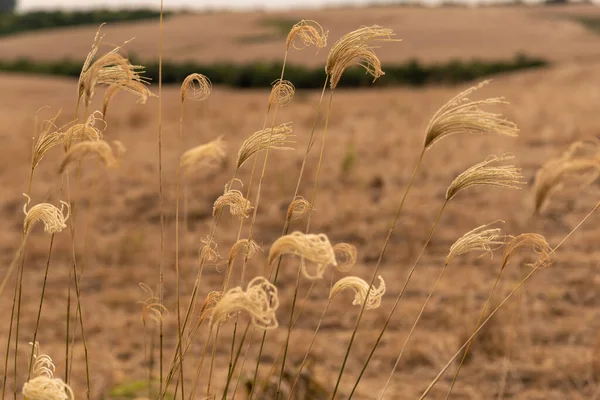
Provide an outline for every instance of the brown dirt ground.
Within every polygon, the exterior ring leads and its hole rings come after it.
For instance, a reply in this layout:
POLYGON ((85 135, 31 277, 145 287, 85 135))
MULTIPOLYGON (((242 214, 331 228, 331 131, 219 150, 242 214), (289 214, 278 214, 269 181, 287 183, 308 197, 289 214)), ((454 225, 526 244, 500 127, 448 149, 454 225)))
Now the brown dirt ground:
MULTIPOLYGON (((109 110, 106 139, 120 139, 129 150, 120 168, 99 174, 93 211, 87 212, 94 174, 94 163, 85 163, 77 198, 81 198, 76 228, 77 253, 82 260, 86 222, 91 224, 82 285, 83 307, 94 399, 107 398, 111 386, 145 377, 143 332, 138 301, 145 299, 138 282, 157 287, 160 232, 157 190, 157 99, 139 106, 127 95, 119 95, 109 110)), ((520 299, 516 297, 494 320, 478 342, 454 392, 457 399, 495 399, 506 371, 505 399, 589 399, 599 391, 600 373, 598 361, 598 289, 595 215, 559 250, 553 268, 536 274, 520 299)), ((556 68, 501 77, 477 93, 477 97, 504 95, 512 104, 503 110, 522 129, 519 138, 450 137, 429 150, 390 245, 381 271, 388 288, 382 307, 365 315, 341 388, 347 392, 398 293, 443 200, 447 186, 458 173, 491 154, 514 153, 529 185, 542 162, 561 153, 573 140, 599 135, 600 64, 592 61, 565 62, 556 68)), ((359 262, 352 274, 368 278, 423 141, 423 133, 437 108, 465 87, 442 87, 421 89, 341 90, 335 95, 312 231, 327 233, 333 242, 347 241, 359 247, 359 262), (356 160, 351 169, 344 171, 343 162, 353 146, 356 160)), ((541 232, 553 246, 595 205, 600 189, 595 183, 578 194, 559 192, 541 217, 531 218, 531 191, 475 188, 459 195, 449 205, 355 398, 376 398, 424 298, 440 269, 449 246, 468 229, 503 218, 506 233, 541 232)), ((498 260, 468 256, 458 259, 446 273, 392 381, 387 399, 414 399, 462 343, 475 322, 498 269, 498 260)), ((24 192, 27 188, 28 166, 36 110, 45 118, 62 108, 61 122, 69 121, 74 109, 76 93, 75 81, 0 75, 0 91, 1 195, 2 265, 8 265, 19 243, 24 192)), ((182 262, 182 292, 187 300, 197 269, 196 253, 200 237, 209 231, 211 206, 231 177, 236 151, 245 138, 262 127, 268 92, 261 90, 240 92, 218 87, 206 103, 186 105, 185 149, 223 135, 229 146, 230 161, 224 171, 202 173, 189 184, 191 230, 182 262)), ((277 121, 294 121, 296 151, 271 153, 254 234, 264 251, 249 263, 248 276, 262 273, 270 244, 279 236, 312 123, 318 92, 299 92, 293 103, 279 112, 277 121)), ((59 376, 64 376, 64 336, 71 244, 67 231, 55 240, 39 339, 43 350, 54 358, 59 376)), ((179 110, 177 88, 167 87, 164 94, 164 140, 165 214, 167 223, 165 297, 168 308, 174 310, 174 225, 175 167, 179 110)), ((317 379, 329 388, 333 385, 357 312, 348 293, 333 302, 315 346, 317 379)), ((32 338, 50 238, 38 226, 27 245, 19 369, 26 370, 27 344, 32 338)), ((326 302, 328 283, 319 281, 292 336, 291 365, 299 361, 326 302)), ((62 150, 56 149, 43 160, 34 178, 32 201, 57 200, 61 185, 57 170, 62 150)), ((215 364, 215 389, 223 390, 231 332, 224 328, 215 364)), ((236 236, 238 222, 227 215, 216 230, 220 251, 226 255, 236 236)), ((295 274, 292 264, 286 264, 280 281, 282 317, 290 310, 295 274)), ((77 338, 72 383, 80 399, 85 395, 82 342, 77 338)), ((281 318, 282 328, 268 335, 264 365, 268 368, 285 339, 287 322, 281 318)), ((300 194, 308 198, 315 178, 317 152, 312 151, 300 194)), ((224 275, 211 266, 205 272, 202 293, 218 289, 224 275)), ((174 312, 166 319, 166 353, 169 358, 176 340, 174 312)), ((522 274, 515 263, 506 274, 501 291, 506 294, 522 274)), ((12 282, 0 299, 0 313, 7 321, 12 302, 12 282)), ((188 371, 196 364, 207 333, 203 331, 193 345, 188 371)), ((442 398, 449 376, 434 390, 432 398, 442 398)), ((253 360, 258 348, 255 333, 248 359, 253 360)), ((7 336, 8 324, 0 324, 0 338, 7 336)), ((240 178, 248 183, 249 164, 240 178)), ((303 281, 300 296, 305 296, 309 285, 303 281)), ((292 228, 304 229, 301 220, 292 228)), ((6 354, 3 340, 0 359, 6 354)))
MULTIPOLYGON (((302 10, 268 14, 261 12, 189 14, 166 19, 164 26, 164 55, 166 59, 177 61, 193 60, 202 63, 220 61, 243 62, 271 60, 281 61, 283 46, 282 38, 275 27, 263 24, 266 20, 293 21, 312 19, 318 21, 330 34, 331 42, 362 25, 378 24, 393 29, 404 42, 399 46, 385 47, 377 51, 383 63, 402 62, 415 58, 425 62, 441 62, 456 59, 504 59, 512 57, 519 52, 556 61, 594 57, 600 54, 599 37, 575 20, 577 16, 600 16, 600 11, 596 6, 580 5, 561 7, 420 8, 410 7, 378 7, 358 10, 351 8, 320 10, 302 10)), ((0 53, 4 59, 23 57, 47 60, 67 58, 82 59, 89 49, 97 27, 87 26, 21 34, 0 39, 0 53)), ((145 60, 156 59, 158 23, 152 21, 108 25, 103 29, 112 44, 135 38, 128 46, 129 51, 145 60)), ((315 57, 309 52, 295 52, 290 55, 290 62, 314 66, 323 65, 327 52, 323 51, 315 57)))

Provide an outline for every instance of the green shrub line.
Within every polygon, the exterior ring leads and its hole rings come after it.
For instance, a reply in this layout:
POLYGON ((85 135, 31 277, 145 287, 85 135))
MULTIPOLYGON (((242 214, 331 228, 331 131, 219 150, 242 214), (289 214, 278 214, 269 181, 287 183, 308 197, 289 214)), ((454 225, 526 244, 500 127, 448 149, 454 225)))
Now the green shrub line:
MULTIPOLYGON (((159 12, 149 9, 126 9, 122 10, 103 10, 81 11, 34 11, 21 14, 19 13, 12 13, 0 12, 0 36, 5 36, 23 32, 54 28, 87 25, 89 24, 98 25, 102 23, 114 23, 152 19, 158 19, 160 15, 159 12)), ((172 14, 165 13, 165 17, 172 14)))
MULTIPOLYGON (((400 64, 384 64, 385 75, 373 83, 372 78, 364 73, 364 69, 349 68, 345 73, 338 87, 364 87, 373 85, 381 87, 400 86, 422 86, 432 84, 455 84, 518 70, 548 66, 548 62, 542 59, 518 54, 511 60, 505 61, 456 61, 427 65, 416 60, 400 64)), ((201 64, 194 62, 184 62, 180 63, 165 61, 163 65, 163 84, 180 84, 190 73, 199 72, 209 77, 214 85, 223 85, 239 88, 266 88, 281 75, 281 63, 277 62, 264 63, 260 62, 241 65, 230 63, 201 64)), ((59 76, 78 77, 81 69, 82 61, 65 60, 55 61, 34 61, 27 58, 8 61, 0 59, 0 71, 59 76)), ((312 68, 295 65, 286 65, 286 77, 299 89, 321 88, 325 77, 323 68, 312 68)), ((136 64, 146 65, 145 75, 154 81, 158 81, 158 62, 143 63, 138 60, 132 60, 136 64)))

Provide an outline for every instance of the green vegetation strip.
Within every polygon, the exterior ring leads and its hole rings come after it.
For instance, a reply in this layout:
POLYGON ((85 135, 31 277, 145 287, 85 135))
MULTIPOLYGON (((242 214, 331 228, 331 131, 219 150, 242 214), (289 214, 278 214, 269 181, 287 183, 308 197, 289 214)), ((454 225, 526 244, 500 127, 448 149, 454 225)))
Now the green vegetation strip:
MULTIPOLYGON (((35 11, 22 14, 16 13, 4 13, 0 12, 0 36, 4 36, 29 31, 54 28, 85 25, 99 25, 104 22, 109 23, 113 23, 151 19, 159 19, 159 12, 148 9, 132 9, 130 10, 114 10, 72 11, 73 12, 61 11, 35 11)), ((167 16, 171 13, 165 13, 167 16)))
MULTIPOLYGON (((454 84, 519 70, 548 66, 548 61, 517 54, 511 61, 452 61, 445 63, 425 65, 415 60, 402 64, 384 65, 385 75, 375 82, 375 86, 383 87, 396 86, 421 86, 431 84, 454 84)), ((174 63, 168 61, 163 63, 163 82, 167 84, 180 84, 189 73, 197 72, 202 73, 209 77, 213 84, 230 86, 238 88, 263 88, 268 86, 281 75, 281 64, 276 62, 270 63, 255 63, 244 65, 225 63, 205 65, 192 62, 174 63)), ((82 62, 67 60, 50 62, 32 61, 25 58, 12 61, 0 61, 0 71, 72 77, 79 77, 82 62)), ((324 68, 311 68, 289 65, 286 68, 286 79, 290 80, 296 87, 302 89, 321 88, 325 77, 324 68)), ((339 87, 364 87, 373 85, 372 78, 364 73, 364 69, 350 68, 345 72, 339 87)), ((146 65, 146 75, 156 82, 158 75, 158 66, 156 62, 145 63, 138 60, 133 60, 134 64, 146 65)))

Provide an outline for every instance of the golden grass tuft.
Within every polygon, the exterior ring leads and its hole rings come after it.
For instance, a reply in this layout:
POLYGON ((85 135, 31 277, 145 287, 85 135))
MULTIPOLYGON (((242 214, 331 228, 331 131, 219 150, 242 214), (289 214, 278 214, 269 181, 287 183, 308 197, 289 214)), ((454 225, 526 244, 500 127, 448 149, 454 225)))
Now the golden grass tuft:
POLYGON ((525 264, 532 267, 539 268, 543 268, 550 267, 552 263, 551 255, 554 251, 542 235, 534 233, 523 233, 513 238, 505 247, 501 269, 504 269, 519 249, 523 247, 531 247, 533 251, 537 254, 537 262, 525 264))
POLYGON ((506 241, 506 236, 502 234, 500 228, 487 228, 499 221, 496 221, 486 225, 482 225, 466 233, 451 246, 445 262, 447 266, 455 258, 468 252, 479 251, 486 253, 493 257, 493 251, 496 250, 504 245, 506 241))
POLYGON ((37 342, 33 344, 34 350, 33 349, 34 364, 30 366, 33 377, 23 384, 22 393, 25 399, 30 400, 70 400, 74 399, 74 394, 70 386, 58 378, 54 378, 55 367, 50 356, 43 354, 39 356, 39 346, 37 342))
POLYGON ((144 78, 140 75, 143 71, 143 67, 131 64, 127 59, 118 53, 127 42, 120 46, 118 46, 94 61, 96 55, 102 42, 104 35, 100 35, 100 31, 103 25, 102 23, 97 32, 92 47, 86 58, 80 74, 78 86, 79 98, 83 97, 86 105, 88 106, 95 92, 95 87, 99 84, 103 84, 111 86, 125 85, 128 91, 138 95, 141 99, 148 95, 147 89, 143 90, 144 85, 130 84, 134 81, 142 84, 146 82, 144 78))
POLYGON ((376 25, 360 28, 345 35, 334 44, 329 53, 325 69, 328 76, 329 76, 331 89, 335 89, 345 70, 350 66, 355 64, 365 68, 366 72, 374 77, 374 81, 384 74, 381 68, 381 63, 374 51, 375 46, 370 45, 374 42, 398 41, 400 39, 393 39, 394 34, 392 30, 376 25))
POLYGON ((350 270, 352 266, 356 264, 357 260, 357 250, 355 246, 347 243, 339 243, 333 246, 334 253, 336 254, 336 258, 337 264, 336 269, 343 272, 346 272, 350 270))
POLYGON ((333 299, 338 294, 346 289, 350 289, 354 291, 355 295, 352 305, 357 305, 362 306, 366 300, 365 309, 374 309, 380 307, 382 298, 386 291, 386 286, 382 277, 378 275, 379 283, 380 283, 378 289, 373 285, 369 290, 370 284, 361 278, 354 276, 348 276, 337 281, 332 288, 330 292, 329 299, 333 299))
POLYGON ((148 319, 149 319, 157 323, 164 319, 165 316, 168 312, 167 308, 161 303, 159 298, 154 295, 152 290, 149 286, 145 284, 140 282, 139 285, 144 292, 148 293, 148 297, 143 301, 140 301, 137 303, 142 305, 142 320, 145 326, 148 319))
POLYGON ((145 104, 149 97, 155 96, 148 87, 146 82, 140 79, 132 79, 112 84, 106 89, 103 100, 102 115, 106 118, 107 109, 113 97, 121 90, 122 90, 135 95, 138 97, 137 104, 145 104))
POLYGON ((192 73, 185 78, 181 86, 181 91, 180 89, 182 103, 188 98, 193 101, 202 101, 207 99, 210 95, 212 91, 212 85, 209 79, 205 75, 197 73, 192 73))
POLYGON ((598 178, 600 171, 600 141, 595 138, 585 141, 579 141, 572 143, 566 151, 560 156, 550 160, 539 169, 536 175, 533 190, 535 195, 534 206, 534 214, 539 214, 548 199, 554 192, 562 189, 565 185, 581 187, 589 184, 598 178))
POLYGON ((462 173, 452 182, 447 190, 446 199, 448 201, 454 197, 458 192, 472 186, 481 185, 485 185, 516 189, 520 189, 520 185, 525 184, 523 176, 520 169, 512 165, 490 166, 492 164, 514 159, 514 155, 506 154, 499 157, 495 156, 489 156, 486 160, 471 167, 462 173))
POLYGON ((275 105, 281 107, 286 105, 290 103, 293 99, 295 92, 295 87, 290 81, 286 80, 279 79, 272 83, 272 88, 269 97, 269 108, 275 105))
POLYGON ((205 169, 212 168, 222 163, 225 159, 226 155, 224 142, 221 136, 214 140, 205 144, 194 147, 183 153, 180 158, 180 164, 184 175, 189 176, 192 172, 205 169))
POLYGON ((66 222, 70 215, 70 206, 65 202, 60 200, 61 207, 60 209, 52 204, 46 203, 39 203, 27 210, 31 200, 29 196, 23 193, 27 200, 23 207, 23 211, 25 215, 23 229, 25 234, 29 233, 33 227, 38 221, 42 221, 44 225, 44 231, 52 234, 61 232, 66 226, 66 222))
POLYGON ((229 258, 230 261, 234 259, 237 255, 242 254, 247 258, 253 257, 261 248, 257 243, 257 242, 251 239, 240 239, 233 245, 230 251, 229 258))
POLYGON ((102 131, 106 128, 103 118, 103 114, 97 111, 90 115, 84 123, 80 124, 74 124, 67 129, 63 135, 63 140, 64 148, 66 152, 70 150, 73 141, 85 140, 90 141, 96 141, 104 139, 102 131), (96 126, 98 121, 104 124, 104 129, 100 129, 96 126))
POLYGON ((89 155, 94 155, 108 168, 115 168, 118 164, 117 158, 116 158, 110 145, 103 140, 99 140, 95 141, 87 141, 78 143, 74 145, 67 151, 59 168, 59 172, 60 174, 64 173, 68 166, 75 162, 80 161, 85 157, 89 155))
POLYGON ((201 245, 199 252, 199 257, 201 264, 208 263, 215 263, 222 258, 217 250, 217 243, 210 237, 204 237, 200 239, 201 245))
POLYGON ((280 237, 273 243, 268 256, 268 264, 270 265, 280 256, 287 254, 294 255, 301 258, 301 269, 303 276, 310 280, 322 279, 328 265, 337 266, 334 250, 329 240, 325 234, 306 234, 299 232, 295 232, 280 237), (306 261, 315 265, 315 269, 314 274, 309 273, 306 266, 306 261))
POLYGON ((207 295, 201 307, 200 311, 200 315, 198 325, 211 315, 212 315, 214 308, 223 297, 223 291, 210 291, 207 295))
POLYGON ((214 203, 213 208, 213 218, 217 213, 218 211, 227 206, 229 206, 229 208, 231 215, 241 218, 247 218, 252 208, 250 201, 245 198, 241 192, 241 191, 233 189, 229 190, 228 191, 226 187, 224 194, 219 197, 214 203))
POLYGON ((47 151, 59 144, 63 143, 64 134, 54 125, 60 114, 60 110, 56 115, 47 121, 45 121, 34 145, 32 156, 32 171, 36 168, 43 158, 47 151))
POLYGON ((306 215, 310 212, 314 210, 310 202, 301 196, 297 196, 290 204, 288 208, 287 215, 288 220, 295 220, 300 219, 306 215))
POLYGON ((240 287, 233 288, 227 291, 215 306, 212 313, 211 320, 212 325, 223 323, 237 313, 243 311, 249 315, 253 326, 262 329, 274 329, 278 327, 278 322, 275 313, 279 305, 277 288, 264 277, 256 277, 249 282, 245 291, 240 287))
POLYGON ((287 123, 283 123, 272 128, 268 128, 257 131, 244 141, 239 151, 236 165, 238 169, 253 155, 260 151, 265 150, 268 148, 272 150, 291 150, 294 148, 287 146, 296 142, 290 141, 290 137, 293 136, 290 122, 287 123))
POLYGON ((297 50, 301 50, 306 47, 313 46, 317 47, 317 51, 322 48, 324 48, 327 44, 328 31, 324 31, 321 25, 317 22, 313 20, 302 20, 294 25, 288 34, 286 41, 286 50, 289 50, 290 46, 297 50), (301 44, 297 44, 299 40, 301 44))
POLYGON ((480 106, 489 105, 508 104, 505 100, 499 97, 473 101, 466 97, 491 81, 487 80, 462 92, 453 98, 439 109, 431 120, 427 129, 424 146, 425 149, 429 148, 437 141, 447 136, 455 134, 485 134, 485 133, 509 136, 517 136, 518 130, 516 124, 502 117, 501 114, 492 113, 482 110, 480 106))

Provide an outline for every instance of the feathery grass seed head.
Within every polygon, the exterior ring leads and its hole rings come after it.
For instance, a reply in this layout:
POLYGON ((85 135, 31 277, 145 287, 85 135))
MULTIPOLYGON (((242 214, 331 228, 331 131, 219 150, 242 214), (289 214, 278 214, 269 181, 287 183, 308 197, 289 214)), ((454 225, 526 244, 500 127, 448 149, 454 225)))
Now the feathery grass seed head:
POLYGON ((288 35, 286 41, 286 49, 289 50, 290 46, 297 50, 301 50, 306 47, 313 46, 317 47, 317 51, 327 45, 327 41, 328 31, 324 31, 320 24, 313 20, 302 20, 293 26, 288 35), (300 44, 297 43, 297 39, 299 39, 300 44))
POLYGON ((84 123, 78 124, 74 124, 65 131, 63 135, 63 143, 65 152, 69 152, 73 141, 85 140, 90 141, 96 141, 104 139, 102 131, 106 128, 106 124, 103 118, 103 114, 98 111, 96 111, 90 115, 84 123), (98 120, 104 125, 102 129, 96 127, 98 120))
POLYGON ((162 304, 160 303, 160 299, 154 295, 152 290, 149 286, 145 284, 140 282, 139 284, 141 288, 144 292, 148 293, 148 297, 144 301, 140 301, 137 303, 142 305, 142 321, 145 326, 148 318, 157 323, 163 320, 163 319, 168 312, 167 308, 162 304))
POLYGON ((281 107, 286 105, 290 103, 293 99, 295 92, 295 87, 290 81, 279 79, 272 83, 272 88, 269 97, 269 108, 275 105, 281 107))
POLYGON ((480 251, 489 254, 491 258, 493 255, 493 251, 499 248, 505 244, 506 236, 502 234, 500 228, 488 228, 489 226, 494 224, 495 222, 480 226, 466 233, 451 246, 445 262, 447 265, 455 258, 466 253, 476 251, 480 251))
POLYGON ((187 98, 194 101, 202 101, 207 99, 210 95, 212 91, 212 85, 209 79, 204 75, 197 73, 192 73, 185 78, 182 84, 181 89, 181 100, 182 104, 187 98))
POLYGON ((39 163, 43 158, 47 151, 59 144, 63 143, 64 134, 54 125, 60 114, 60 110, 54 117, 47 121, 45 121, 39 134, 34 146, 32 156, 32 170, 35 170, 39 163))
POLYGON ((381 42, 398 40, 391 37, 395 35, 392 30, 374 24, 373 26, 363 27, 349 33, 344 36, 334 44, 329 53, 325 70, 330 80, 330 85, 331 89, 335 89, 345 70, 351 65, 356 64, 365 68, 366 72, 374 77, 373 81, 385 74, 381 68, 381 63, 374 51, 375 47, 370 44, 374 41, 381 42))
POLYGON ((532 233, 524 233, 515 237, 509 242, 507 244, 504 251, 503 260, 501 269, 504 269, 519 248, 524 247, 531 247, 538 257, 537 262, 525 264, 531 267, 538 268, 543 268, 550 267, 552 263, 551 254, 553 251, 543 235, 532 233))
POLYGON ((337 264, 336 269, 343 272, 346 272, 350 270, 352 266, 356 264, 357 258, 357 250, 355 246, 347 243, 339 243, 333 246, 334 253, 336 254, 336 258, 337 264))
POLYGON ((252 207, 250 201, 246 199, 240 191, 235 189, 228 190, 226 189, 223 195, 222 195, 214 202, 213 209, 213 218, 219 210, 228 205, 230 210, 231 215, 241 218, 247 218, 252 207))
POLYGON ((281 255, 288 254, 294 255, 300 257, 302 274, 309 280, 314 280, 322 278, 328 265, 337 266, 334 250, 329 240, 325 234, 306 234, 299 232, 295 232, 280 237, 273 243, 268 256, 268 264, 271 265, 281 255), (313 274, 309 273, 306 266, 306 261, 314 264, 316 268, 313 274))
POLYGON ((297 196, 290 204, 288 208, 287 215, 288 220, 295 220, 300 219, 309 213, 309 212, 314 210, 310 202, 301 196, 297 196))
POLYGON ((249 315, 254 326, 260 329, 273 329, 277 328, 278 324, 275 313, 279 305, 278 293, 276 287, 263 277, 256 277, 249 282, 245 291, 240 287, 233 288, 227 291, 215 306, 212 313, 211 320, 212 325, 224 322, 234 314, 243 311, 249 315))
POLYGON ((214 140, 205 144, 194 147, 183 153, 180 158, 180 164, 184 175, 189 175, 194 171, 211 168, 220 164, 224 161, 226 156, 225 149, 225 144, 221 137, 219 137, 214 140))
POLYGON ((290 150, 293 148, 286 145, 296 143, 289 139, 292 135, 291 123, 283 123, 273 128, 267 128, 256 132, 243 142, 243 143, 239 150, 236 165, 238 169, 254 154, 267 148, 275 150, 290 150))
POLYGON ((573 187, 579 187, 587 185, 597 179, 600 173, 600 141, 595 138, 587 141, 578 141, 571 144, 568 149, 560 157, 552 159, 543 165, 538 171, 536 175, 533 190, 535 195, 534 210, 534 214, 538 214, 552 193, 561 189, 566 185, 573 187))
POLYGON ((209 237, 204 237, 200 239, 201 245, 199 252, 199 259, 201 264, 206 263, 216 263, 222 258, 217 250, 217 243, 209 237))
POLYGON ((379 283, 380 283, 378 289, 373 285, 369 292, 369 284, 361 278, 354 276, 348 276, 337 281, 331 289, 329 298, 332 299, 341 292, 347 289, 351 289, 355 292, 355 297, 352 303, 354 305, 363 305, 366 299, 365 309, 374 309, 380 307, 382 298, 385 293, 386 289, 385 283, 382 277, 378 275, 379 283), (368 291, 369 293, 367 298, 368 291))
POLYGON ((117 166, 118 162, 109 144, 103 140, 99 140, 95 141, 87 141, 78 143, 72 146, 65 155, 59 169, 60 174, 64 173, 67 167, 74 162, 82 160, 86 155, 96 155, 101 162, 108 168, 113 168, 117 166))
POLYGON ((32 400, 74 400, 74 394, 71 388, 59 378, 54 378, 55 367, 50 356, 43 354, 39 356, 39 345, 36 341, 35 345, 31 343, 34 347, 34 364, 30 366, 33 378, 23 384, 22 393, 25 399, 32 400))
POLYGON ((484 162, 476 164, 457 176, 447 189, 446 200, 448 201, 456 195, 460 191, 469 187, 477 185, 485 185, 502 187, 516 189, 520 189, 520 185, 525 184, 521 169, 517 168, 513 165, 491 166, 489 164, 497 163, 508 160, 514 159, 514 156, 506 154, 499 157, 495 156, 488 157, 484 162))
POLYGON ((156 96, 149 89, 145 80, 139 80, 131 79, 112 84, 106 89, 103 101, 102 114, 105 120, 108 107, 113 97, 121 90, 133 94, 138 97, 137 104, 145 104, 149 97, 156 96))
POLYGON ((233 245, 230 251, 229 260, 233 260, 239 254, 243 253, 246 258, 250 258, 254 256, 261 248, 257 243, 257 242, 251 239, 240 239, 233 245))
POLYGON ((23 193, 27 200, 23 207, 23 211, 25 215, 23 231, 28 234, 36 222, 42 221, 44 225, 44 231, 52 234, 61 232, 66 226, 66 222, 70 214, 70 207, 66 202, 60 201, 61 207, 60 209, 52 204, 46 203, 39 203, 27 210, 31 200, 29 196, 23 193))
POLYGON ((518 130, 516 124, 504 118, 499 114, 492 113, 482 110, 481 106, 487 105, 508 104, 503 98, 490 98, 483 100, 471 101, 466 97, 489 82, 485 81, 464 91, 452 99, 438 110, 431 120, 427 129, 424 146, 426 149, 430 148, 433 144, 444 137, 457 133, 480 134, 486 133, 509 136, 517 136, 518 130))

